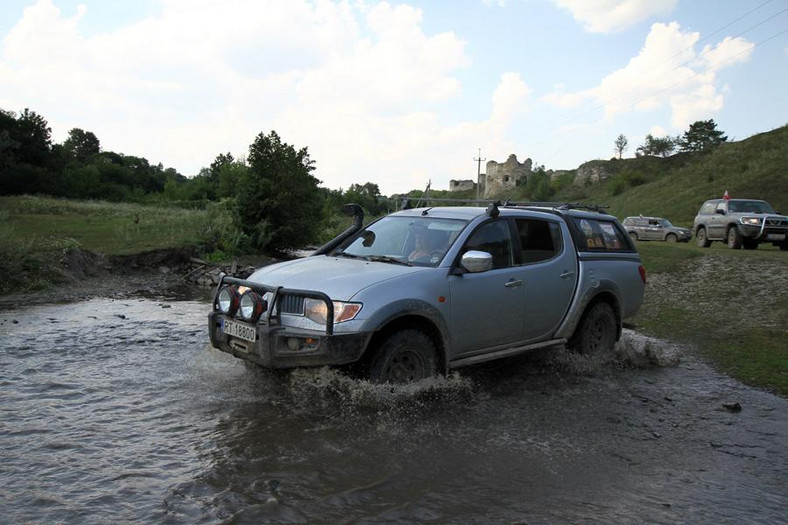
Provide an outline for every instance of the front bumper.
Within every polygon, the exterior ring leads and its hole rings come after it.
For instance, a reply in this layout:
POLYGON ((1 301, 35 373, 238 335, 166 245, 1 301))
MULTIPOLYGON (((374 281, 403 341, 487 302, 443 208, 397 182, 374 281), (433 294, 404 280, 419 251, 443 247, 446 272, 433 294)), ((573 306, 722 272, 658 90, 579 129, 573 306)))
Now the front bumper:
POLYGON ((738 227, 742 237, 754 239, 761 242, 784 242, 788 237, 788 228, 768 226, 760 226, 743 224, 738 227))
POLYGON ((247 361, 269 368, 286 368, 348 364, 359 360, 363 354, 372 333, 328 334, 322 331, 313 331, 299 330, 279 325, 270 325, 263 322, 253 325, 256 341, 249 341, 224 333, 223 326, 227 316, 218 311, 210 312, 208 319, 210 340, 213 347, 247 361))

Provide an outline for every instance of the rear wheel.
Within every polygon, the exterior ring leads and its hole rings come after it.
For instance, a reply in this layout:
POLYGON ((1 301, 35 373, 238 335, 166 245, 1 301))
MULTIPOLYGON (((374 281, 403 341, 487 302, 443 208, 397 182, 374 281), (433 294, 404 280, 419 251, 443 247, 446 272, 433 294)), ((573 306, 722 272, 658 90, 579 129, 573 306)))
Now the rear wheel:
POLYGON ((697 230, 696 235, 696 242, 698 246, 703 248, 707 248, 711 245, 711 241, 707 237, 705 228, 702 227, 697 230))
POLYGON ((373 353, 368 370, 368 376, 371 381, 377 383, 396 383, 401 384, 413 382, 437 375, 437 361, 435 344, 424 332, 414 329, 404 329, 395 332, 388 336, 373 353))
POLYGON ((665 240, 668 242, 672 243, 676 243, 678 240, 677 236, 675 234, 671 233, 667 235, 665 240))
POLYGON ((615 314, 611 306, 604 302, 598 302, 587 311, 569 342, 570 348, 582 354, 592 354, 610 352, 615 344, 617 331, 617 322, 615 314))
POLYGON ((727 240, 729 248, 734 249, 740 249, 742 246, 742 237, 737 227, 735 226, 731 226, 728 231, 727 240))

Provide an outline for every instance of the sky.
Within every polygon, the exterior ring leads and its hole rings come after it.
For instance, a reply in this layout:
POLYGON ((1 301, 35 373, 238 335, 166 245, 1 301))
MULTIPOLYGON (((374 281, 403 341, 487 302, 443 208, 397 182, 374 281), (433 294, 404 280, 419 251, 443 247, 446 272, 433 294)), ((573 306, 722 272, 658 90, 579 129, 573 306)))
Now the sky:
POLYGON ((511 154, 551 170, 575 169, 585 161, 615 157, 614 141, 622 133, 629 141, 623 157, 632 157, 649 133, 656 137, 681 135, 695 121, 713 119, 730 140, 741 140, 788 123, 788 0, 440 0, 413 2, 266 0, 3 0, 0 4, 0 109, 18 113, 28 107, 48 120, 54 142, 62 143, 74 127, 95 133, 105 150, 142 157, 191 177, 226 151, 241 159, 258 134, 274 132, 297 149, 307 148, 323 188, 346 189, 352 184, 376 183, 384 195, 425 188, 448 189, 450 180, 475 179, 488 161, 505 162, 511 154))

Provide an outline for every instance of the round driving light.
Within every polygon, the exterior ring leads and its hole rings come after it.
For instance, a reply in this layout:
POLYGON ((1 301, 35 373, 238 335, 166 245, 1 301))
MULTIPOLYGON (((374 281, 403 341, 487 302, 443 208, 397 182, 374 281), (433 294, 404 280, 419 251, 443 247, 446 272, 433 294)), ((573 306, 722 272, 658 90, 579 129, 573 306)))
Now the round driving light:
POLYGON ((239 307, 239 295, 235 287, 229 286, 224 286, 218 293, 216 303, 219 310, 223 313, 231 317, 234 316, 239 307))
POLYGON ((256 292, 251 291, 247 291, 240 297, 240 315, 243 320, 253 323, 257 322, 265 309, 266 304, 256 292))

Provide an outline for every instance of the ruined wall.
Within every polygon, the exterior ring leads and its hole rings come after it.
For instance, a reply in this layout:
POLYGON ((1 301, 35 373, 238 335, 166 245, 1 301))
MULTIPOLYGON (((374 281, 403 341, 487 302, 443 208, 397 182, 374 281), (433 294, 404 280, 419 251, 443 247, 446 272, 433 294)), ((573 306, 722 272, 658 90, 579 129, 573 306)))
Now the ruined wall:
POLYGON ((488 161, 486 165, 486 175, 483 196, 487 198, 498 195, 513 190, 517 185, 525 183, 532 172, 532 160, 529 158, 522 163, 518 162, 516 155, 511 154, 505 163, 498 163, 494 161, 488 161))
POLYGON ((595 164, 585 164, 578 168, 574 183, 578 185, 583 185, 587 183, 598 183, 607 180, 610 176, 610 174, 603 165, 595 164))
POLYGON ((464 180, 455 180, 453 179, 449 181, 449 191, 452 192, 468 190, 472 190, 477 186, 472 179, 464 180))

